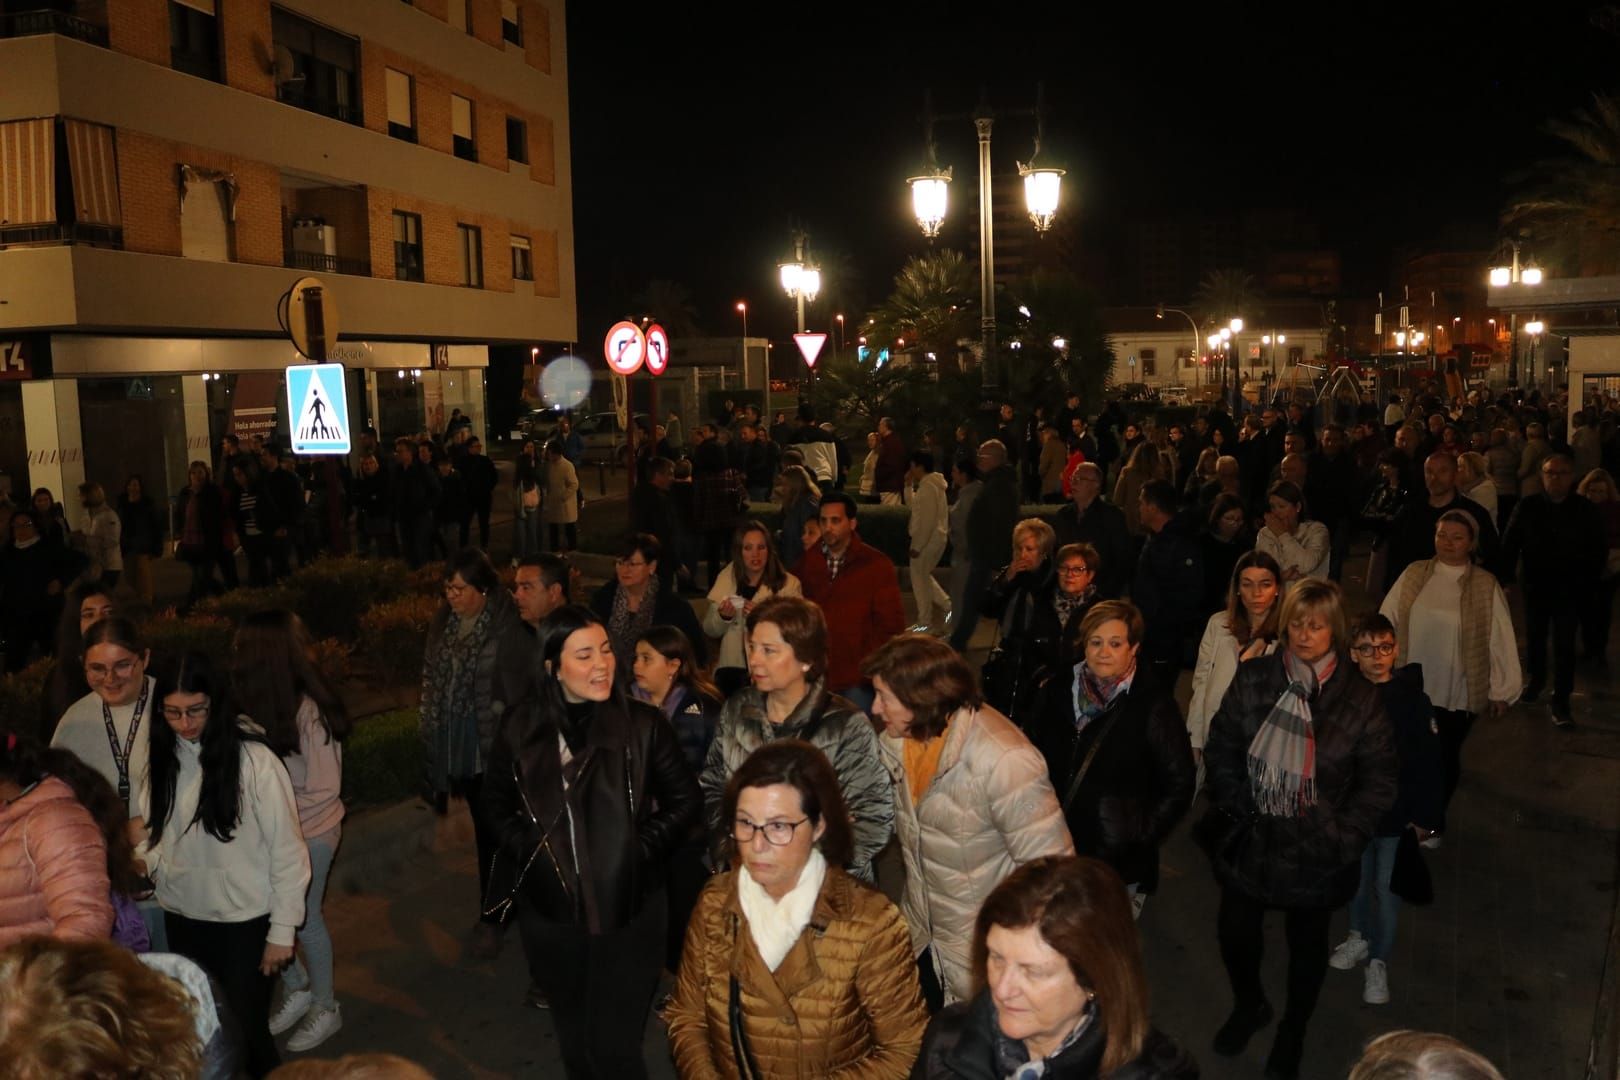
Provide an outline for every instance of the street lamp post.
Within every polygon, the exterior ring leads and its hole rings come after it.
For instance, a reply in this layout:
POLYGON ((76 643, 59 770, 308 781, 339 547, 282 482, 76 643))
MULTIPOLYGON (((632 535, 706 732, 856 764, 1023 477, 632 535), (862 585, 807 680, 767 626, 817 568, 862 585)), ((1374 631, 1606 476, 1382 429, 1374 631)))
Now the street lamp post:
POLYGON ((1198 389, 1201 389, 1202 366, 1199 362, 1199 332, 1197 324, 1189 312, 1181 309, 1169 307, 1161 303, 1156 306, 1156 319, 1163 320, 1167 312, 1179 314, 1187 320, 1192 331, 1194 346, 1192 358, 1196 372, 1198 389))
POLYGON ((1527 384, 1534 388, 1536 379, 1535 371, 1536 349, 1539 339, 1545 328, 1545 323, 1538 319, 1526 323, 1524 329, 1530 339, 1530 347, 1525 375, 1527 384))
POLYGON ((1286 335, 1274 333, 1262 336, 1262 344, 1270 347, 1271 371, 1271 379, 1274 393, 1278 380, 1277 355, 1277 347, 1286 342, 1286 335))
MULTIPOLYGON (((1515 239, 1511 244, 1511 262, 1506 265, 1500 265, 1490 268, 1488 278, 1489 284, 1498 287, 1514 284, 1536 286, 1542 283, 1543 273, 1540 267, 1533 265, 1521 265, 1521 242, 1515 239)), ((1517 312, 1510 312, 1510 362, 1508 378, 1509 388, 1518 387, 1518 339, 1517 312)))
MULTIPOLYGON (((796 301, 797 333, 802 334, 806 332, 805 305, 807 300, 813 301, 820 292, 821 284, 820 269, 807 259, 808 235, 803 229, 795 229, 794 234, 794 251, 792 260, 779 265, 781 284, 788 296, 796 301)), ((810 367, 810 383, 814 384, 816 376, 815 369, 810 367)))
MULTIPOLYGON (((1027 210, 1037 232, 1042 235, 1050 228, 1058 208, 1063 170, 1038 164, 1044 125, 1044 87, 1038 84, 1036 106, 1031 109, 993 111, 983 94, 974 112, 937 117, 946 120, 972 119, 978 137, 980 281, 981 289, 981 375, 986 391, 997 385, 995 369, 996 327, 994 283, 994 245, 991 170, 991 139, 995 120, 999 117, 1032 116, 1036 119, 1035 149, 1028 164, 1019 163, 1019 171, 1024 181, 1027 210)), ((947 193, 952 171, 938 167, 933 136, 934 115, 931 94, 925 93, 924 123, 926 155, 924 172, 907 180, 912 189, 914 214, 925 236, 931 239, 939 233, 948 207, 947 193)))

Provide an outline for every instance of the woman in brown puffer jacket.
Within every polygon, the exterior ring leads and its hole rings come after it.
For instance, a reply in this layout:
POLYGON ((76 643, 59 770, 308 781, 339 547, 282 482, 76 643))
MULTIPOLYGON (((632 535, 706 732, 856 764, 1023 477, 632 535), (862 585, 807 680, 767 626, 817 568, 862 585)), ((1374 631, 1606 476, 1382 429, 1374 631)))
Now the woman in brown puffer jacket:
POLYGON ((926 1021, 907 926, 893 904, 840 869, 849 857, 851 829, 835 773, 825 755, 808 743, 790 738, 762 746, 733 774, 725 792, 723 820, 731 825, 737 869, 712 879, 692 916, 676 988, 666 1013, 673 1056, 682 1080, 718 1080, 745 1077, 773 1080, 859 1074, 868 1080, 906 1077, 918 1053, 926 1021))
POLYGON ((41 769, 45 751, 13 734, 0 738, 0 949, 30 936, 45 935, 66 939, 107 939, 114 922, 105 841, 94 817, 76 798, 71 786, 41 769))

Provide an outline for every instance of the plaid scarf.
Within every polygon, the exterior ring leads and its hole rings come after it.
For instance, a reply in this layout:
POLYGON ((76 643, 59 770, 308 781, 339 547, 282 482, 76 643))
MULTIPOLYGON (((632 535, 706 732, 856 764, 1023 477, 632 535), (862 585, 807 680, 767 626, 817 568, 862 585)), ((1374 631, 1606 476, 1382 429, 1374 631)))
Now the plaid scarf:
POLYGON ((821 548, 828 569, 829 581, 835 581, 847 559, 850 548, 846 546, 844 553, 840 555, 835 555, 824 541, 821 548))
POLYGON ((1079 1022, 1052 1053, 1042 1058, 1031 1061, 1024 1040, 1010 1038, 1002 1034, 998 1020, 993 1021, 995 1072, 1009 1080, 1038 1080, 1045 1075, 1050 1065, 1077 1042, 1090 1026, 1095 1014, 1094 1008, 1089 1002, 1079 1022))
POLYGON ((1072 614, 1076 608, 1089 604, 1096 596, 1096 586, 1088 586, 1079 596, 1070 596, 1060 587, 1053 591, 1053 606, 1060 628, 1066 628, 1072 614))
POLYGON ((1248 749, 1247 762, 1251 793, 1257 808, 1263 814, 1279 817, 1298 817, 1315 804, 1315 741, 1310 703, 1336 669, 1337 657, 1332 651, 1315 663, 1304 661, 1289 648, 1282 654, 1288 685, 1259 727, 1248 749))
POLYGON ((1074 702, 1076 734, 1083 731, 1090 722, 1108 709, 1121 694, 1128 692, 1134 679, 1135 669, 1134 665, 1127 673, 1112 679, 1103 679, 1092 673, 1085 661, 1075 664, 1075 674, 1072 689, 1074 702))

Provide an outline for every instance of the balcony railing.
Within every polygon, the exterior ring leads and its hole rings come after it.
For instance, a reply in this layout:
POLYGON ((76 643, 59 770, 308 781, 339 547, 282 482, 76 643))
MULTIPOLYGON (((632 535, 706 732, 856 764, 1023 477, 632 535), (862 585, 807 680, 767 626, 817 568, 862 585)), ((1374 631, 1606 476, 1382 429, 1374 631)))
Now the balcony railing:
POLYGON ((94 224, 68 224, 46 223, 20 226, 0 226, 0 247, 62 245, 80 245, 115 248, 122 248, 122 229, 117 227, 94 224))
POLYGON ((288 268, 303 269, 321 273, 361 276, 371 276, 371 268, 369 260, 316 253, 287 250, 285 254, 285 264, 288 268))
POLYGON ((108 33, 106 28, 70 14, 49 10, 38 10, 5 14, 0 14, 0 37, 6 38, 52 34, 59 34, 102 47, 108 47, 108 33))
POLYGON ((341 103, 335 100, 307 93, 294 84, 284 84, 277 87, 277 100, 298 108, 332 118, 350 124, 358 125, 363 122, 359 105, 341 103))

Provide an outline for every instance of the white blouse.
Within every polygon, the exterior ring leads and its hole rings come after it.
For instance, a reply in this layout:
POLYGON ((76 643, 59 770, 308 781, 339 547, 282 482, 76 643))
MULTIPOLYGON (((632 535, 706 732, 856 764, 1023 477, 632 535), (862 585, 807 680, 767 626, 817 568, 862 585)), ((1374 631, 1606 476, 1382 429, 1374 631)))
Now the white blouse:
MULTIPOLYGON (((1465 568, 1436 562, 1432 576, 1412 603, 1407 630, 1407 662, 1422 664, 1424 688, 1436 708, 1463 712, 1469 708, 1469 689, 1461 648, 1462 578, 1465 568)), ((1489 701, 1515 701, 1522 690, 1523 681, 1511 615, 1501 587, 1495 584, 1493 592, 1489 647, 1490 685, 1487 696, 1489 701)), ((1405 576, 1422 572, 1423 562, 1409 566, 1386 595, 1380 611, 1394 623, 1405 576)))
MULTIPOLYGON (((1325 525, 1316 521, 1300 521, 1291 534, 1278 534, 1268 526, 1259 530, 1254 549, 1269 554, 1276 560, 1284 572, 1291 568, 1297 569, 1301 577, 1326 578, 1329 570, 1331 543, 1329 531, 1325 525)), ((1284 589, 1293 582, 1284 582, 1284 589)))

